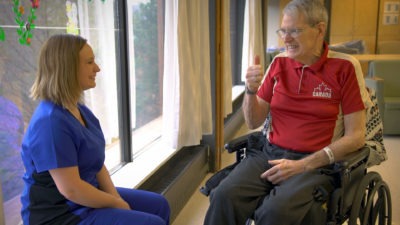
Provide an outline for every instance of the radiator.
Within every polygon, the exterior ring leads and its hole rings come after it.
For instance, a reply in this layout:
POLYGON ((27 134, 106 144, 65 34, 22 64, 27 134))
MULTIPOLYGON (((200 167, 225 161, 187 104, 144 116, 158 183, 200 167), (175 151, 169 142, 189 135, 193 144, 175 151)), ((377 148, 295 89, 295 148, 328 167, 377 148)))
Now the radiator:
POLYGON ((150 177, 143 183, 138 188, 143 190, 147 190, 163 194, 169 202, 171 209, 171 224, 190 198, 198 188, 208 172, 208 156, 209 146, 201 145, 198 146, 194 146, 184 147, 180 150, 169 160, 162 166, 150 177))

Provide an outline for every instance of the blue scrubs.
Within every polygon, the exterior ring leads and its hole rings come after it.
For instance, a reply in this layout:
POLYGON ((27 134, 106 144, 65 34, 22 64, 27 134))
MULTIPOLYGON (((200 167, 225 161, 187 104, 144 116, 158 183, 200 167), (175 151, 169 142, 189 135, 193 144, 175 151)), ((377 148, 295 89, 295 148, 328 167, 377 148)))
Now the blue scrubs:
POLYGON ((103 166, 105 157, 105 140, 98 120, 90 110, 85 105, 79 105, 79 109, 87 126, 82 126, 78 120, 64 108, 49 101, 42 101, 34 112, 22 143, 22 150, 21 155, 26 171, 23 178, 25 187, 21 197, 22 205, 21 213, 24 225, 53 224, 121 224, 158 224, 169 224, 169 209, 168 203, 161 195, 144 191, 129 189, 117 189, 121 195, 131 206, 132 210, 114 209, 110 208, 96 209, 85 207, 65 199, 58 190, 48 171, 52 169, 78 166, 81 179, 96 187, 100 186, 96 179, 96 175, 103 166))

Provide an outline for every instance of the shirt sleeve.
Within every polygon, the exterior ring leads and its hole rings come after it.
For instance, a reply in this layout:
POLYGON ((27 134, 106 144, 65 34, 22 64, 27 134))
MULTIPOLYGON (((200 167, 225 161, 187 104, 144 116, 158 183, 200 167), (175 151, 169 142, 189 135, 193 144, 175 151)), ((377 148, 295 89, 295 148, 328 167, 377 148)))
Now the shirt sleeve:
POLYGON ((57 114, 53 114, 37 121, 33 129, 33 136, 31 145, 32 147, 32 158, 38 172, 46 171, 51 169, 75 166, 77 166, 77 147, 74 141, 74 134, 72 131, 70 122, 68 120, 64 119, 57 114))
POLYGON ((369 93, 366 87, 364 75, 362 71, 362 68, 359 61, 353 57, 353 58, 352 62, 355 68, 355 72, 357 80, 358 85, 360 89, 362 101, 363 101, 365 108, 368 108, 372 106, 373 104, 370 97, 369 93))
POLYGON ((362 110, 370 106, 371 102, 369 96, 365 87, 365 83, 363 75, 360 64, 357 60, 352 60, 350 68, 348 69, 348 73, 343 82, 342 95, 342 109, 344 114, 347 114, 362 110))
POLYGON ((273 95, 273 89, 276 81, 276 77, 272 74, 275 74, 274 71, 276 67, 276 61, 273 61, 267 69, 264 79, 257 93, 258 96, 267 102, 270 103, 273 95))

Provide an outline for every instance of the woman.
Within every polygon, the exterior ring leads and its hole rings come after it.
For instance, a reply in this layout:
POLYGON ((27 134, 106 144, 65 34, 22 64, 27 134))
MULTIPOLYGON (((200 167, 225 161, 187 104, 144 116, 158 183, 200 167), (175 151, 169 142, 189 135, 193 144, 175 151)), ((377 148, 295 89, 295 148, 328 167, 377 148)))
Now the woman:
POLYGON ((50 37, 42 48, 40 55, 37 76, 31 90, 32 98, 41 100, 32 117, 22 144, 22 157, 26 171, 24 176, 25 186, 22 196, 22 217, 25 225, 50 224, 120 224, 159 225, 169 224, 170 209, 166 200, 159 194, 144 191, 115 187, 104 164, 105 156, 105 140, 98 120, 93 114, 83 103, 83 92, 96 86, 96 73, 101 70, 96 63, 92 49, 84 38, 72 35, 63 34, 50 37))

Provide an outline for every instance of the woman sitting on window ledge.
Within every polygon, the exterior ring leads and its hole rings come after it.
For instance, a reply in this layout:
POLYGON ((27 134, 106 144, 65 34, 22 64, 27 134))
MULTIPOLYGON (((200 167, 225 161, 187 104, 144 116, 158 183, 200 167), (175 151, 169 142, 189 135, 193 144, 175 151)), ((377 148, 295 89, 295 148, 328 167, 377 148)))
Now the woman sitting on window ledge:
POLYGON ((122 225, 126 224, 145 225, 169 225, 170 209, 168 203, 164 197, 158 194, 145 191, 115 187, 104 164, 105 156, 105 140, 98 120, 90 110, 82 102, 84 91, 96 86, 96 73, 101 70, 96 63, 92 49, 82 37, 64 34, 52 36, 43 46, 40 55, 37 76, 31 94, 33 98, 41 100, 32 117, 23 141, 21 154, 26 171, 24 176, 25 186, 22 196, 22 217, 25 225, 52 224, 93 224, 122 225))

